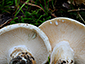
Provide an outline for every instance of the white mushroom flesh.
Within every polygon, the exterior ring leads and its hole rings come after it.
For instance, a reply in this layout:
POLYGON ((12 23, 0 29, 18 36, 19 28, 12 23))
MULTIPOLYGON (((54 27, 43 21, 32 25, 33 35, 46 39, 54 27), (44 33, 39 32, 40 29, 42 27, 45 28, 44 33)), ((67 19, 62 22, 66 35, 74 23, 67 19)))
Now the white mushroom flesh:
POLYGON ((68 42, 66 41, 62 41, 60 42, 55 46, 51 55, 51 63, 49 64, 74 64, 74 54, 72 48, 70 47, 68 42))
POLYGON ((15 46, 9 50, 9 54, 8 57, 9 55, 8 60, 9 61, 8 64, 36 64, 35 60, 31 53, 26 47, 25 45, 17 45, 19 46, 15 46))
MULTIPOLYGON (((30 54, 31 54, 33 58, 35 59, 36 63, 37 64, 43 64, 47 62, 48 58, 49 54, 50 56, 51 50, 51 46, 47 37, 44 33, 44 32, 40 30, 40 29, 35 26, 28 24, 22 23, 18 23, 20 24, 15 24, 7 26, 1 29, 0 30, 0 64, 7 64, 9 63, 15 59, 16 60, 15 58, 19 55, 21 58, 21 54, 23 56, 25 56, 29 55, 30 58, 30 54), (23 55, 22 52, 22 51, 24 51, 23 55), (16 50, 15 50, 14 48, 16 48, 16 50), (16 51, 14 52, 13 52, 14 50, 16 51), (26 53, 27 51, 28 53, 28 54, 26 53), (11 54, 12 56, 10 56, 11 54), (12 59, 13 56, 13 60, 12 59), (17 51, 18 50, 20 51, 17 51)), ((22 56, 22 60, 27 61, 27 59, 26 59, 23 57, 22 56)), ((32 60, 34 59, 32 59, 31 58, 28 60, 32 60)), ((26 63, 21 63, 24 64, 26 63)), ((30 62, 29 64, 31 64, 30 62)))

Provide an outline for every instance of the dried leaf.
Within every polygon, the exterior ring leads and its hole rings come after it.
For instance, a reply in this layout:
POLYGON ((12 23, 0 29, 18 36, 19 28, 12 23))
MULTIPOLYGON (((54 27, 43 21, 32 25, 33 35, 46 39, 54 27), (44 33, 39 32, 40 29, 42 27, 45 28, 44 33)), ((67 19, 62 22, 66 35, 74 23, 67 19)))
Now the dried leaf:
POLYGON ((68 0, 68 3, 72 3, 74 6, 75 4, 78 5, 84 4, 85 6, 85 0, 68 0))
POLYGON ((78 5, 82 4, 82 2, 85 6, 85 0, 74 0, 74 2, 78 5))

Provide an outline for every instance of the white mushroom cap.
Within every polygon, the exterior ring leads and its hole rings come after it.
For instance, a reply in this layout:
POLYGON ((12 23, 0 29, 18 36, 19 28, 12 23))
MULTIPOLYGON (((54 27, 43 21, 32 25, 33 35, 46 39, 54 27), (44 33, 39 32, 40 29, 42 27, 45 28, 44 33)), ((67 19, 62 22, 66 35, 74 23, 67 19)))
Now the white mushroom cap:
POLYGON ((74 57, 76 64, 85 64, 85 25, 75 20, 69 18, 61 17, 57 17, 59 18, 55 18, 51 20, 49 20, 40 25, 39 27, 47 36, 48 37, 52 47, 52 50, 56 45, 56 44, 62 41, 68 41, 70 46, 74 51, 75 56, 74 57))
POLYGON ((7 26, 1 29, 0 30, 0 64, 7 64, 8 58, 8 52, 13 46, 24 45, 29 49, 27 50, 31 50, 30 51, 33 55, 34 59, 35 57, 36 63, 37 64, 42 64, 48 60, 48 57, 51 51, 51 47, 47 36, 37 27, 32 25, 23 23, 18 23, 20 24, 15 24, 7 26))

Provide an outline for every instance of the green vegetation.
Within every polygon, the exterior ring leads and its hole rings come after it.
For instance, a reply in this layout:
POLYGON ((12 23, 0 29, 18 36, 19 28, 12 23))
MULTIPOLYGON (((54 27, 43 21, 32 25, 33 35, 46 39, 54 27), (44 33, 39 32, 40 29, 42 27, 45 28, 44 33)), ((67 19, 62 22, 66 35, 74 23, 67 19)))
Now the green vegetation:
POLYGON ((79 21, 83 23, 85 23, 84 19, 85 21, 85 11, 80 9, 83 7, 81 6, 75 6, 72 4, 68 4, 67 1, 61 1, 60 3, 60 0, 55 1, 57 0, 8 0, 4 1, 6 0, 1 0, 0 3, 0 9, 1 13, 0 11, 1 14, 6 14, 7 12, 9 17, 10 17, 9 15, 11 15, 12 21, 11 20, 10 24, 21 23, 27 23, 32 24, 38 26, 45 21, 55 17, 67 17, 72 18, 79 21), (75 9, 77 10, 79 11, 75 11, 75 9), (65 6, 62 6, 63 5, 65 6), (79 9, 81 10, 78 10, 79 9))

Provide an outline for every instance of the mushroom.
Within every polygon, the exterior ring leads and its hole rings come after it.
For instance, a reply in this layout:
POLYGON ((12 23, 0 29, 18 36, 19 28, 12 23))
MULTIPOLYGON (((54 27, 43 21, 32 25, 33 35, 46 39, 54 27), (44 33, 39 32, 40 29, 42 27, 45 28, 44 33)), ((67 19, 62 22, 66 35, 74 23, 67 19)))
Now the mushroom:
POLYGON ((44 31, 42 31, 37 27, 29 24, 21 23, 17 23, 19 24, 15 24, 4 27, 1 29, 0 30, 0 64, 8 64, 6 63, 11 64, 44 64, 48 59, 48 57, 51 52, 51 46, 49 42, 48 37, 42 32, 44 31))
POLYGON ((57 17, 59 18, 55 18, 51 20, 49 20, 41 24, 39 27, 47 36, 49 39, 50 43, 52 47, 52 52, 51 57, 50 55, 51 60, 50 64, 75 64, 73 63, 80 64, 85 64, 85 58, 84 60, 85 56, 85 25, 75 20, 69 18, 63 17, 57 17))

